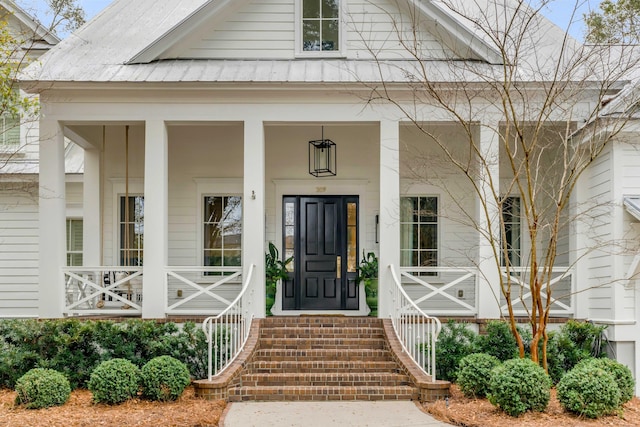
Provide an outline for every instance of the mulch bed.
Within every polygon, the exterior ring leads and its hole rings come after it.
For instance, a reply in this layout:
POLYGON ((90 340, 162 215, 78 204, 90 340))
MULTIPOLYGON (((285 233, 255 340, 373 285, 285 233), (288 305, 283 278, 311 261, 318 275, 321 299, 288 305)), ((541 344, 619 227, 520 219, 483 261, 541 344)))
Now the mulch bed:
POLYGON ((595 420, 580 418, 565 412, 560 405, 553 389, 550 402, 544 413, 526 413, 517 418, 510 417, 496 408, 485 399, 468 399, 459 390, 457 386, 452 385, 452 394, 447 405, 445 401, 424 404, 425 410, 441 421, 460 426, 469 427, 584 427, 607 426, 640 426, 640 399, 636 397, 626 404, 620 414, 608 416, 595 420))
POLYGON ((226 405, 225 401, 207 401, 195 397, 193 387, 189 387, 177 401, 164 403, 152 402, 139 399, 134 399, 119 405, 111 406, 93 403, 91 393, 86 390, 77 390, 73 392, 68 402, 63 406, 36 410, 30 410, 14 406, 15 392, 8 390, 0 390, 0 426, 28 426, 32 427, 53 426, 87 427, 100 426, 151 426, 158 427, 162 426, 183 427, 212 427, 217 426, 221 415, 226 405))

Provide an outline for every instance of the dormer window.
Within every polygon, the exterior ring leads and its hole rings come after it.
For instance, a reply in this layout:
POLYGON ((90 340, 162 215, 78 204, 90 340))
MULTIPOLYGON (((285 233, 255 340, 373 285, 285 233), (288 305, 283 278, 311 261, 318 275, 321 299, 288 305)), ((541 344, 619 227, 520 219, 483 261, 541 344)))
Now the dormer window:
POLYGON ((298 32, 297 53, 301 56, 339 56, 342 49, 342 30, 341 9, 340 0, 299 0, 298 5, 298 32))

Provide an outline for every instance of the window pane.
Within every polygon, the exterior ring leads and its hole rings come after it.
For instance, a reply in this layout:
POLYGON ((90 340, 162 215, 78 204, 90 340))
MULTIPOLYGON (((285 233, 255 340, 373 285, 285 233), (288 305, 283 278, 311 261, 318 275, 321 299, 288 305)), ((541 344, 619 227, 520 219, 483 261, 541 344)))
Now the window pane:
POLYGON ((313 18, 320 19, 320 4, 322 0, 303 0, 303 18, 313 18))
POLYGON ((222 249, 222 231, 218 224, 205 224, 205 238, 204 245, 205 249, 222 249))
POLYGON ((339 36, 339 20, 326 20, 322 22, 322 51, 335 51, 339 50, 339 42, 338 44, 339 36))
POLYGON ((401 200, 400 212, 401 222, 413 222, 413 209, 414 211, 413 202, 413 198, 403 197, 401 200))
POLYGON ((421 224, 420 229, 420 249, 437 249, 437 226, 434 224, 421 224))
POLYGON ((320 21, 304 21, 302 30, 303 48, 304 51, 320 51, 320 21))
POLYGON ((421 251, 420 254, 420 266, 425 267, 432 267, 437 266, 437 253, 434 251, 421 251))
POLYGON ((338 0, 322 0, 322 19, 333 18, 339 18, 339 11, 338 0))
POLYGON ((206 223, 216 223, 220 222, 222 218, 223 208, 223 199, 220 197, 205 197, 205 208, 204 217, 206 223))
POLYGON ((425 197, 420 199, 421 208, 420 215, 420 222, 437 222, 437 198, 431 197, 425 197))
POLYGON ((241 251, 237 250, 225 250, 224 252, 223 261, 223 265, 226 266, 241 266, 241 251))
POLYGON ((207 266, 222 266, 222 251, 220 250, 213 250, 209 251, 205 251, 204 261, 204 265, 207 266))

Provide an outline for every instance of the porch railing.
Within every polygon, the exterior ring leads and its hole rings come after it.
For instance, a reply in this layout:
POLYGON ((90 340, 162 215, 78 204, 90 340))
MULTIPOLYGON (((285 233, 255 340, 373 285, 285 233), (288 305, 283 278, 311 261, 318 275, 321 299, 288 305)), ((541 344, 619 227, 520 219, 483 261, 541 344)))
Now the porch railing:
POLYGON ((406 292, 417 306, 434 314, 464 316, 472 316, 477 314, 478 270, 472 267, 466 268, 434 267, 401 267, 401 282, 406 292))
POLYGON ((63 272, 65 280, 65 314, 72 315, 95 315, 99 314, 120 315, 140 315, 142 311, 142 267, 127 267, 117 266, 109 267, 102 266, 98 267, 63 267, 63 272))
MULTIPOLYGON (((571 316, 575 314, 574 293, 575 295, 575 275, 573 269, 568 267, 553 267, 551 270, 551 279, 548 284, 552 289, 550 314, 558 316, 571 316)), ((531 274, 531 269, 527 267, 510 267, 508 274, 506 268, 502 269, 501 274, 504 279, 511 279, 512 302, 515 315, 526 315, 527 311, 526 304, 531 302, 532 293, 530 288, 529 281, 531 274)), ((501 303, 501 312, 507 313, 507 306, 506 301, 503 296, 501 303)), ((546 300, 546 286, 541 293, 541 297, 546 300)), ((540 268, 538 274, 542 273, 544 269, 540 268)))
POLYGON ((404 289, 393 265, 388 265, 393 279, 393 285, 390 292, 392 305, 391 316, 394 329, 405 351, 418 365, 425 373, 431 376, 432 381, 436 381, 436 370, 435 349, 436 341, 441 329, 441 324, 439 320, 424 313, 409 297, 404 289))
POLYGON ((208 375, 209 381, 215 375, 222 373, 233 361, 243 349, 249 335, 253 314, 247 305, 243 302, 243 298, 248 291, 255 265, 251 264, 243 283, 241 291, 233 301, 218 315, 205 319, 202 325, 208 344, 208 375))
POLYGON ((178 267, 166 267, 165 287, 166 303, 165 313, 173 315, 184 315, 199 314, 212 315, 222 312, 232 303, 240 291, 242 282, 242 274, 241 267, 211 267, 182 266, 178 267))

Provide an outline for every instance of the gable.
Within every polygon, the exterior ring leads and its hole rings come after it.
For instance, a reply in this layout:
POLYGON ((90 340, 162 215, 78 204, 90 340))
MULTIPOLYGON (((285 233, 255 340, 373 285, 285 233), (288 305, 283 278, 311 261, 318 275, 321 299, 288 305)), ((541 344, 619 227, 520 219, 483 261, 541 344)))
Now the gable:
MULTIPOLYGON (((214 4, 207 5, 199 12, 204 15, 208 6, 210 15, 197 22, 193 16, 190 22, 184 21, 182 34, 176 29, 161 40, 157 41, 157 45, 136 55, 129 63, 136 63, 167 59, 296 59, 296 30, 299 25, 296 16, 296 0, 237 0, 217 3, 218 9, 213 14, 214 4)), ((462 59, 484 60, 467 46, 462 46, 443 22, 443 16, 426 16, 436 10, 432 5, 426 6, 419 1, 367 0, 343 0, 342 14, 343 18, 342 34, 345 49, 340 56, 347 59, 370 59, 373 51, 379 59, 413 59, 417 56, 425 60, 462 59), (408 52, 404 44, 417 48, 414 52, 408 52)))

